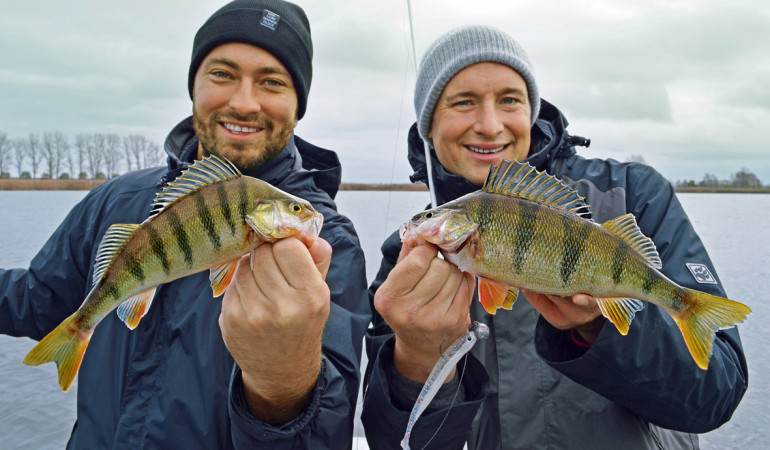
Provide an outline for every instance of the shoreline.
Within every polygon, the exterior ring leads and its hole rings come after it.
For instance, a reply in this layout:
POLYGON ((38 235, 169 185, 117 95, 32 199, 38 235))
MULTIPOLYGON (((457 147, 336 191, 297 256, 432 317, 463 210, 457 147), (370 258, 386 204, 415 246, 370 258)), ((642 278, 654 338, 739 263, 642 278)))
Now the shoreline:
MULTIPOLYGON (((86 180, 20 179, 10 178, 12 179, 0 179, 0 190, 14 191, 25 190, 23 191, 38 190, 60 191, 63 190, 91 190, 108 180, 86 180)), ((373 183, 341 183, 338 191, 427 191, 427 186, 422 184, 394 183, 379 184, 373 183)))
MULTIPOLYGON (((90 190, 108 180, 80 180, 22 179, 10 178, 8 179, 0 179, 0 190, 48 190, 52 191, 63 190, 90 190)), ((427 191, 427 186, 423 184, 397 183, 352 183, 342 182, 338 191, 427 191)), ((727 188, 723 187, 717 188, 695 187, 676 187, 675 192, 680 193, 736 193, 759 194, 770 194, 770 187, 760 188, 727 188)))

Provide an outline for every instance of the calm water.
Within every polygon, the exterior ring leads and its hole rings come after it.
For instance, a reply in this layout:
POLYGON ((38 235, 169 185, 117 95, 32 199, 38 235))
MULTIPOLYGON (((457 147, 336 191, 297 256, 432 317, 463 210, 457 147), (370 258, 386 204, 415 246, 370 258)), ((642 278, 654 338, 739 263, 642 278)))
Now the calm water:
MULTIPOLYGON (((701 442, 703 449, 764 449, 770 439, 770 412, 766 406, 770 399, 770 383, 766 374, 770 368, 770 359, 763 350, 770 346, 770 308, 761 293, 770 283, 770 233, 766 233, 766 224, 770 219, 770 195, 684 194, 679 197, 707 247, 729 296, 750 306, 755 313, 740 327, 750 372, 750 387, 732 420, 720 429, 702 436, 701 442)), ((0 336, 0 374, 0 437, 0 448, 44 449, 64 447, 74 421, 76 386, 66 393, 59 391, 54 364, 35 367, 24 366, 21 362, 34 343, 30 339, 0 336)), ((0 268, 25 267, 74 204, 85 196, 85 192, 0 191, 0 268)), ((338 196, 339 209, 356 224, 367 259, 367 275, 371 281, 379 265, 379 247, 383 239, 402 222, 421 209, 428 201, 426 192, 357 192, 343 191, 338 196)), ((366 448, 365 443, 359 442, 356 448, 366 448)))

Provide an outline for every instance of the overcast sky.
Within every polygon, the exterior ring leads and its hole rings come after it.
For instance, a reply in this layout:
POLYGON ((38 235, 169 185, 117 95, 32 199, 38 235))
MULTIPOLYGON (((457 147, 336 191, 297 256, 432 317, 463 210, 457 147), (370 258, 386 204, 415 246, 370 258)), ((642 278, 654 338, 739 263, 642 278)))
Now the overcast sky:
MULTIPOLYGON (((412 0, 415 46, 419 58, 434 39, 451 28, 469 24, 491 24, 506 30, 525 47, 533 63, 542 96, 563 110, 570 123, 569 132, 592 138, 591 148, 578 150, 585 156, 625 159, 638 154, 672 181, 688 178, 700 181, 707 172, 725 180, 744 166, 755 173, 766 184, 770 184, 770 159, 767 154, 770 107, 770 5, 766 0, 600 0, 596 1, 538 0, 412 0)), ((206 18, 226 1, 218 0, 136 0, 119 2, 41 0, 4 2, 0 16, 0 130, 13 139, 58 130, 72 138, 78 133, 142 134, 161 144, 168 130, 192 111, 186 84, 193 35, 206 18)), ((407 182, 406 131, 416 116, 411 103, 415 77, 406 0, 296 0, 308 13, 315 45, 314 74, 307 113, 296 133, 317 145, 338 151, 343 164, 343 182, 407 182)))

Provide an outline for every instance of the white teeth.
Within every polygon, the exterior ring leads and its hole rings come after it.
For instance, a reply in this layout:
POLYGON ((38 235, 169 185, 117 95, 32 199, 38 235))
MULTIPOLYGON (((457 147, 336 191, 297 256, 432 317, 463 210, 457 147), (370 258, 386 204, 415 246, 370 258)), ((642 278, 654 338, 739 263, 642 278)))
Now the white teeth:
POLYGON ((259 130, 256 128, 242 127, 240 126, 227 123, 223 123, 223 126, 230 131, 234 133, 251 133, 256 132, 259 130))
POLYGON ((465 146, 469 149, 474 152, 478 153, 487 154, 496 153, 502 151, 505 147, 505 145, 499 147, 491 149, 483 149, 471 146, 465 146))

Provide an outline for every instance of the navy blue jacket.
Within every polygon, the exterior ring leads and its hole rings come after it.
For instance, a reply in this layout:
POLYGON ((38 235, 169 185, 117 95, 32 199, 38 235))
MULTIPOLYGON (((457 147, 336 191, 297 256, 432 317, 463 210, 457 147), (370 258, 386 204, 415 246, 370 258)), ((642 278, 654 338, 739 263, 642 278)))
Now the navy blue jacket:
MULTIPOLYGON (((730 419, 747 388, 748 372, 737 328, 718 331, 707 371, 696 366, 673 319, 659 307, 646 303, 624 337, 608 321, 592 346, 587 350, 576 345, 567 332, 551 327, 521 295, 511 310, 488 315, 476 300, 471 307, 471 317, 490 326, 490 339, 477 342, 466 362, 457 363, 465 395, 452 405, 429 409, 417 422, 410 440, 411 448, 421 448, 436 433, 428 448, 461 449, 467 439, 469 449, 603 449, 698 448, 697 434, 713 430, 730 419)), ((725 297, 714 267, 674 193, 672 186, 657 171, 643 164, 584 158, 576 154, 575 146, 586 141, 567 134, 565 117, 554 107, 543 100, 540 115, 533 129, 529 162, 574 186, 591 207, 594 220, 601 223, 629 212, 634 214, 643 233, 653 239, 663 262, 662 272, 679 285, 725 297), (708 269, 713 278, 694 277, 686 263, 699 264, 708 269)), ((373 307, 373 322, 365 345, 370 361, 364 383, 366 391, 362 420, 372 449, 396 448, 405 430, 413 399, 401 398, 393 380, 391 331, 373 307)), ((437 198, 440 205, 479 188, 445 170, 432 153, 437 198)), ((401 244, 396 233, 383 244, 381 269, 370 288, 370 301, 395 264, 401 244)), ((425 181, 426 171, 422 142, 413 127, 410 133, 409 159, 416 172, 412 180, 425 181)), ((443 387, 438 396, 454 395, 443 387)))
MULTIPOLYGON (((109 314, 95 329, 78 375, 77 419, 68 448, 194 448, 217 449, 236 448, 337 449, 350 448, 359 381, 360 344, 369 319, 363 252, 351 222, 337 212, 333 199, 340 181, 340 168, 336 153, 313 146, 295 136, 285 150, 271 162, 251 173, 281 189, 309 200, 325 219, 320 236, 332 245, 333 255, 327 278, 332 304, 323 339, 322 369, 309 406, 299 417, 278 429, 255 420, 246 407, 239 371, 224 345, 218 323, 221 307, 220 299, 213 299, 207 270, 160 286, 150 310, 135 330, 130 330, 113 314, 109 314)), ((0 332, 14 336, 25 336, 39 340, 79 307, 92 285, 93 260, 102 237, 112 223, 139 223, 147 218, 154 196, 166 182, 176 177, 192 160, 198 145, 188 118, 174 129, 165 143, 170 167, 134 171, 95 188, 73 209, 26 269, 0 270, 0 332)))

